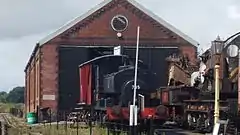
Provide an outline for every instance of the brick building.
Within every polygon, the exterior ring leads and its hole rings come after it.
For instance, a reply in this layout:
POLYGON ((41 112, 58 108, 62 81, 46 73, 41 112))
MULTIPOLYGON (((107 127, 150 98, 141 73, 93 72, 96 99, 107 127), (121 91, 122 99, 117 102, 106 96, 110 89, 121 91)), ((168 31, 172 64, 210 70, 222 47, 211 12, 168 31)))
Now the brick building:
POLYGON ((79 85, 77 65, 96 56, 100 53, 111 53, 114 46, 122 45, 123 46, 130 49, 129 54, 134 54, 134 48, 136 44, 136 38, 137 26, 141 26, 140 35, 140 48, 153 48, 148 50, 148 54, 156 58, 152 63, 160 63, 160 68, 162 63, 157 59, 159 53, 159 57, 166 57, 169 53, 164 54, 159 52, 162 50, 171 49, 178 50, 181 54, 188 55, 191 62, 195 62, 198 43, 169 24, 133 0, 104 0, 104 1, 86 13, 60 28, 56 31, 37 43, 30 58, 25 70, 26 76, 26 85, 25 98, 26 112, 31 112, 36 111, 37 107, 49 107, 55 110, 62 108, 59 110, 64 110, 68 109, 69 105, 76 103, 79 97, 79 85))

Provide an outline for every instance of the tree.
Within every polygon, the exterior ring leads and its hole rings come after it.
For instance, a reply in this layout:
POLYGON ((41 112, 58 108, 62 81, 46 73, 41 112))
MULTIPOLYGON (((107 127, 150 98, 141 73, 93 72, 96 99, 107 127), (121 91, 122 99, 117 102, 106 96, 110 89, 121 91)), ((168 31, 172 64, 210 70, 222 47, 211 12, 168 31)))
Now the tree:
POLYGON ((8 95, 8 93, 3 91, 4 92, 0 92, 0 102, 2 103, 6 103, 8 101, 6 99, 8 95))
POLYGON ((16 88, 12 88, 14 89, 12 90, 7 94, 6 101, 12 103, 24 103, 24 91, 25 87, 14 87, 16 88))

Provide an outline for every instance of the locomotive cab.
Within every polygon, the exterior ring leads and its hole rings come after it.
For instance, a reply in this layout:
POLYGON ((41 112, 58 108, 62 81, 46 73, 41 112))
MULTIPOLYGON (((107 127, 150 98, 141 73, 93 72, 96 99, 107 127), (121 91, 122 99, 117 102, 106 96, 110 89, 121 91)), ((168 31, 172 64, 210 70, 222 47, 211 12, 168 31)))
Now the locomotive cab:
MULTIPOLYGON (((80 84, 80 102, 84 104, 91 105, 92 103, 91 99, 99 100, 102 98, 104 99, 104 103, 106 99, 108 99, 109 103, 111 99, 107 98, 112 96, 112 95, 105 94, 105 91, 103 87, 103 78, 106 74, 110 74, 115 72, 118 71, 119 66, 129 65, 129 61, 127 56, 121 55, 105 55, 93 59, 84 63, 79 66, 80 84), (92 94, 93 92, 97 94, 92 94)), ((112 93, 113 95, 114 97, 114 93, 112 93)))
MULTIPOLYGON (((134 73, 135 69, 133 66, 129 66, 129 67, 124 68, 115 73, 109 74, 104 77, 104 89, 106 93, 118 93, 116 94, 120 95, 120 100, 119 105, 123 107, 128 107, 130 101, 131 103, 132 101, 133 95, 134 77, 134 73)), ((145 95, 151 91, 155 90, 157 87, 156 76, 155 74, 148 71, 149 70, 142 69, 140 68, 139 70, 137 84, 137 94, 141 94, 145 95)))

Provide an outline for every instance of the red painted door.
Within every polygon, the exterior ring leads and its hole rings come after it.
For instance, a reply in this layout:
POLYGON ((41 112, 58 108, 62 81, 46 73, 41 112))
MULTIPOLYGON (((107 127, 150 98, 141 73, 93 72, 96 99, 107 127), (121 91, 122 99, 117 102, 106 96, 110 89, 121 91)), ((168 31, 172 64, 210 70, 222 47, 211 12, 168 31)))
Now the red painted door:
POLYGON ((80 75, 80 103, 91 104, 92 94, 92 74, 91 65, 86 65, 82 66, 79 70, 81 71, 79 71, 80 75))

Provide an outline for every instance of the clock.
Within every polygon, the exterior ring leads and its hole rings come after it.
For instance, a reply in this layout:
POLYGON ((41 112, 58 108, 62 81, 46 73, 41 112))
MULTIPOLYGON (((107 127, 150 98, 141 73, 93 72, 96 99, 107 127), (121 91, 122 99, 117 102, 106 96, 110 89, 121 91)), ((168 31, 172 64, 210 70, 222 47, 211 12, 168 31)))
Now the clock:
POLYGON ((114 31, 121 32, 125 30, 126 30, 126 29, 128 25, 128 21, 126 17, 122 15, 117 15, 113 17, 111 21, 111 27, 112 27, 114 31))

